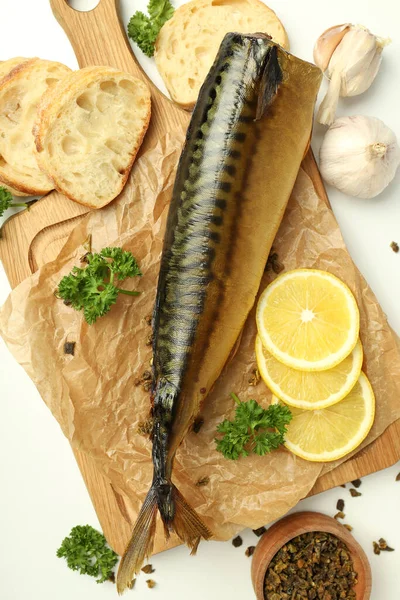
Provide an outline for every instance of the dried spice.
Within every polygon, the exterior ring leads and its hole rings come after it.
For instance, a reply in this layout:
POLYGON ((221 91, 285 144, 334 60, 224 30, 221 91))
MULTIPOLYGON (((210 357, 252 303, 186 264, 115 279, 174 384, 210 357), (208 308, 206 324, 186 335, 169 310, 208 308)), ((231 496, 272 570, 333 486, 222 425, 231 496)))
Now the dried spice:
POLYGON ((66 354, 74 356, 75 352, 75 350, 76 342, 65 342, 64 345, 64 354, 66 354))
POLYGON ((196 417, 193 423, 192 429, 194 433, 198 434, 200 430, 204 423, 204 418, 203 418, 199 416, 197 417, 196 417))
POLYGON ((263 526, 257 529, 253 530, 253 533, 258 537, 260 537, 268 530, 263 526))
POLYGON ((147 581, 146 579, 147 587, 151 589, 155 587, 156 583, 154 580, 150 579, 148 579, 147 581))
POLYGON ((345 488, 346 488, 346 484, 341 484, 340 487, 345 488))
POLYGON ((152 346, 153 344, 153 333, 150 333, 147 337, 146 342, 146 346, 152 346))
POLYGON ((141 376, 140 378, 135 379, 134 384, 137 387, 141 385, 144 391, 147 392, 151 390, 152 386, 152 374, 150 370, 145 370, 141 376))
POLYGON ((337 502, 336 507, 337 510, 341 512, 344 510, 345 504, 344 500, 343 499, 339 499, 337 502))
POLYGON ((373 543, 373 550, 374 554, 379 555, 380 555, 380 551, 379 544, 375 541, 371 542, 373 543))
POLYGON ((126 586, 130 589, 133 589, 135 585, 136 581, 136 578, 132 580, 130 584, 127 585, 129 586, 126 586))
POLYGON ((140 435, 146 436, 151 434, 153 430, 154 421, 153 418, 150 418, 145 421, 143 421, 139 422, 138 426, 137 431, 140 435))
POLYGON ((296 537, 282 547, 272 560, 266 573, 264 586, 265 592, 265 600, 338 600, 343 599, 352 600, 356 598, 356 594, 353 588, 357 582, 357 575, 353 567, 353 562, 350 552, 345 544, 334 535, 323 532, 309 532, 296 537))
POLYGON ((236 536, 232 541, 232 545, 236 548, 241 546, 243 544, 243 540, 242 540, 241 536, 236 536))
POLYGON ((144 316, 144 319, 147 325, 150 326, 152 325, 152 316, 151 314, 144 316))
POLYGON ((399 249, 399 245, 394 241, 392 241, 390 245, 390 246, 393 251, 393 252, 398 253, 400 248, 399 249))
POLYGON ((141 571, 145 573, 146 574, 150 574, 154 572, 155 572, 155 570, 152 565, 153 564, 148 564, 143 567, 142 567, 141 571))
POLYGON ((363 495, 355 489, 354 488, 350 488, 350 490, 349 490, 352 497, 357 497, 363 495))
POLYGON ((346 524, 342 525, 349 531, 351 531, 349 532, 353 531, 353 527, 352 526, 348 524, 346 524))
POLYGON ((339 519, 343 519, 345 518, 345 514, 341 511, 340 511, 333 517, 337 520, 339 519))
POLYGON ((400 481, 400 472, 396 477, 396 481, 400 481))
POLYGON ((255 548, 255 546, 250 546, 246 549, 245 553, 246 557, 250 557, 254 554, 255 548))
POLYGON ((265 271, 269 271, 272 270, 275 274, 279 274, 284 270, 284 266, 279 260, 277 252, 274 251, 274 247, 273 249, 272 247, 266 264, 265 271))
POLYGON ((394 548, 389 547, 385 539, 381 538, 378 540, 379 548, 382 551, 387 551, 391 552, 394 551, 394 548))
POLYGON ((195 485, 198 487, 201 487, 206 485, 210 482, 210 478, 207 476, 200 478, 196 483, 195 485))
POLYGON ((356 488, 359 488, 361 486, 362 482, 362 480, 361 479, 357 479, 352 481, 351 480, 352 485, 356 488))
POLYGON ((257 386, 260 381, 260 374, 257 368, 256 368, 252 370, 251 375, 249 379, 249 385, 252 386, 257 386))

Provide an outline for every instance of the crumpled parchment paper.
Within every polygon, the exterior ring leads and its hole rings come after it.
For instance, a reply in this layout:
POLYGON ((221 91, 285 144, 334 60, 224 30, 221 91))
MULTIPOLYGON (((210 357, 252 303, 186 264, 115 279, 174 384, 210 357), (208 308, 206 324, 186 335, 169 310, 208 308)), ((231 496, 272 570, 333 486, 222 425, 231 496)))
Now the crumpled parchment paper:
MULTIPOLYGON (((150 396, 137 381, 150 368, 151 352, 149 341, 151 330, 145 318, 152 312, 165 224, 182 138, 167 136, 138 160, 123 194, 107 208, 89 213, 74 229, 59 256, 20 284, 11 294, 0 312, 0 330, 10 350, 32 379, 73 447, 90 454, 127 505, 130 517, 133 521, 152 481, 151 440, 138 432, 139 423, 149 418, 150 396), (63 275, 67 274, 85 252, 83 245, 90 233, 94 252, 106 246, 118 245, 133 252, 139 261, 144 277, 124 283, 127 288, 142 291, 137 299, 121 295, 110 313, 89 327, 82 316, 55 298, 54 292, 63 275), (75 356, 64 355, 63 346, 66 340, 76 342, 75 356)), ((215 450, 214 440, 217 424, 234 413, 235 407, 229 394, 234 391, 244 400, 254 398, 267 406, 271 393, 262 382, 252 388, 249 383, 255 364, 254 345, 256 330, 253 310, 244 329, 237 353, 227 365, 203 407, 204 424, 199 433, 190 432, 177 453, 174 469, 174 478, 181 492, 212 529, 217 539, 227 539, 244 525, 255 528, 283 515, 307 494, 322 471, 338 464, 324 465, 303 461, 283 449, 263 457, 253 456, 236 461, 227 460, 215 450), (202 488, 195 485, 203 476, 210 479, 202 488)), ((376 395, 377 407, 374 426, 363 446, 371 442, 400 416, 400 356, 399 343, 375 297, 349 256, 333 214, 315 192, 310 178, 301 169, 274 247, 286 269, 310 267, 328 270, 344 280, 355 294, 361 313, 361 336, 365 353, 365 368, 376 395)), ((275 275, 267 271, 261 285, 262 290, 275 275)), ((155 550, 165 547, 159 530, 155 550)))

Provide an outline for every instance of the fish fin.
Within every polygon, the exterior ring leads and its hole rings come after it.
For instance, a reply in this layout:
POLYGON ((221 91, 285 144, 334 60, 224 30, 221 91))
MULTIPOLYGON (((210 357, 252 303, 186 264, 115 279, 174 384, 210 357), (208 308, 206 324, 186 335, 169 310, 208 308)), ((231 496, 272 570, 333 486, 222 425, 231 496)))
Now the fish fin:
POLYGON ((275 98, 283 78, 283 74, 278 59, 278 53, 277 46, 272 45, 266 57, 260 82, 255 121, 260 120, 265 114, 275 98))
POLYGON ((195 554, 201 538, 207 540, 211 538, 212 534, 194 510, 186 501, 175 485, 168 481, 161 483, 155 481, 146 497, 134 527, 131 539, 125 551, 119 566, 116 582, 118 594, 122 594, 131 584, 135 576, 140 570, 146 558, 150 557, 153 549, 156 526, 157 511, 159 511, 164 525, 165 536, 168 540, 171 531, 175 532, 180 539, 190 548, 191 554, 195 554))
POLYGON ((196 553, 199 543, 201 539, 208 540, 212 537, 212 534, 202 521, 195 511, 186 501, 183 496, 175 486, 172 484, 172 496, 175 507, 174 517, 172 523, 172 528, 178 536, 190 549, 192 555, 196 553))
POLYGON ((116 582, 118 594, 122 594, 128 587, 130 587, 135 576, 140 570, 146 558, 150 557, 153 551, 154 539, 156 528, 156 520, 158 507, 156 489, 152 486, 144 502, 134 527, 131 539, 125 551, 119 566, 116 582))

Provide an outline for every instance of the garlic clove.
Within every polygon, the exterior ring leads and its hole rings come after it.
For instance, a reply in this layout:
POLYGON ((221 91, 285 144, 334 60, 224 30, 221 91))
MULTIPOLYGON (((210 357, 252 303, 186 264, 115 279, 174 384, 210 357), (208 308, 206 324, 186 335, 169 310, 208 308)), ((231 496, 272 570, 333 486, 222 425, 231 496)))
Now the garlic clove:
POLYGON ((324 72, 326 71, 333 53, 348 31, 350 31, 351 25, 352 24, 347 23, 331 27, 324 32, 318 39, 314 47, 313 55, 315 64, 324 72))

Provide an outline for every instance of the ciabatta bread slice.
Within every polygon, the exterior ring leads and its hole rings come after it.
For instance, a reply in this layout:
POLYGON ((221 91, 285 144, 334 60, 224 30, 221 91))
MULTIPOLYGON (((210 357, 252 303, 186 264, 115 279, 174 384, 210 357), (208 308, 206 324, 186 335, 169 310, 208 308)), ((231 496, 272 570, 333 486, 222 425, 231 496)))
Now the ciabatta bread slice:
POLYGON ((15 195, 42 195, 54 188, 53 183, 40 169, 36 161, 32 128, 36 116, 38 103, 45 91, 70 72, 69 68, 59 63, 35 58, 18 64, 0 80, 0 185, 4 184, 14 189, 15 195))
POLYGON ((275 13, 260 0, 194 0, 178 8, 171 19, 167 21, 161 29, 155 44, 155 59, 157 67, 170 94, 172 99, 186 109, 193 108, 201 86, 216 57, 219 47, 226 33, 230 32, 249 33, 261 32, 269 34, 275 42, 288 49, 289 43, 285 29, 275 13))
POLYGON ((38 163, 53 181, 56 189, 73 200, 92 208, 99 208, 109 203, 122 191, 137 153, 149 124, 151 108, 150 91, 144 82, 128 74, 110 67, 88 67, 71 74, 43 96, 34 129, 38 163))
POLYGON ((12 58, 5 61, 0 62, 0 80, 11 72, 11 70, 15 68, 18 65, 28 60, 27 58, 19 57, 14 57, 16 58, 12 58))

